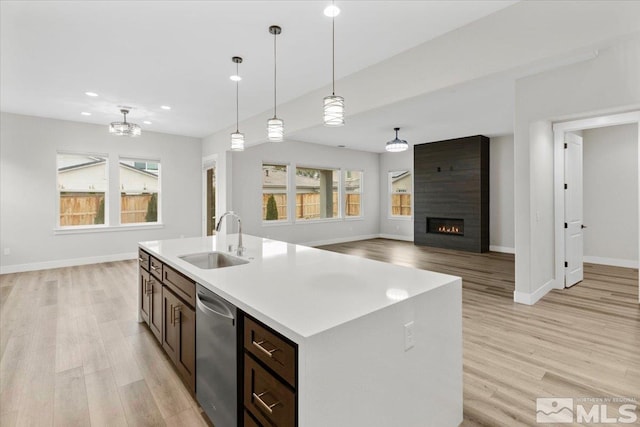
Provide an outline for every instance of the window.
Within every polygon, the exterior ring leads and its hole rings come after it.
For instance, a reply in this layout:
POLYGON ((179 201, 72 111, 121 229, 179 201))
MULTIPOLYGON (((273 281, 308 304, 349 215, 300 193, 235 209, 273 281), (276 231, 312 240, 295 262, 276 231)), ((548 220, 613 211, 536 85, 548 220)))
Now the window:
POLYGON ((340 216, 338 191, 340 170, 308 168, 297 167, 295 179, 296 187, 296 219, 302 219, 309 220, 314 219, 337 218, 340 216))
POLYGON ((280 221, 287 220, 287 200, 288 178, 288 167, 285 165, 269 164, 264 163, 262 166, 262 219, 265 221, 280 221))
POLYGON ((59 210, 59 227, 66 227, 100 225, 109 224, 106 220, 107 191, 108 187, 107 155, 90 155, 57 153, 57 179, 59 210))
POLYGON ((393 217, 411 217, 412 213, 411 210, 412 176, 411 171, 407 170, 403 170, 401 171, 397 171, 389 172, 390 206, 390 215, 393 217))
POLYGON ((132 159, 121 158, 119 162, 120 192, 120 224, 149 223, 156 223, 160 222, 159 208, 160 188, 160 163, 156 161, 132 159))
POLYGON ((345 217, 360 217, 362 212, 361 203, 362 185, 363 171, 346 171, 345 174, 344 186, 345 196, 345 217))

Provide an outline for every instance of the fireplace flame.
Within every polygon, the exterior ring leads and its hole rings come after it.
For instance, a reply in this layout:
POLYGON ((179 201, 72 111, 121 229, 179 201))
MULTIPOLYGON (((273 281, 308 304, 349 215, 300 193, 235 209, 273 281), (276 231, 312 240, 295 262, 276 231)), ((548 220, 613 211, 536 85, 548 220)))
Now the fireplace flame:
POLYGON ((438 227, 438 232, 445 233, 460 233, 460 228, 456 226, 448 226, 442 225, 438 227))

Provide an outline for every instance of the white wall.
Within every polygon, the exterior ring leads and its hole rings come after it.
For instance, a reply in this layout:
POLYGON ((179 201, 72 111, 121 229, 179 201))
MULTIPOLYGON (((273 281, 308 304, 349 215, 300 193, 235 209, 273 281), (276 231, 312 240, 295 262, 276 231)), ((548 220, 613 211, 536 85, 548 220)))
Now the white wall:
POLYGON ((514 186, 513 179, 514 175, 513 160, 513 135, 508 135, 490 138, 490 186, 489 190, 490 200, 490 247, 491 251, 508 252, 513 252, 515 247, 514 236, 514 186))
MULTIPOLYGON (((201 189, 200 170, 202 147, 200 139, 148 132, 136 139, 115 137, 108 134, 106 124, 102 126, 12 114, 2 112, 0 132, 0 261, 2 272, 7 272, 118 259, 129 257, 136 252, 138 241, 173 238, 200 235, 201 189), (57 219, 56 204, 56 154, 58 150, 109 154, 110 165, 117 165, 119 156, 156 159, 161 160, 161 202, 163 227, 154 229, 112 231, 72 234, 54 234, 57 219), (3 254, 8 247, 10 255, 3 254)), ((108 210, 112 218, 119 216, 117 203, 112 203, 108 210)), ((118 180, 118 167, 110 167, 110 178, 118 180)))
MULTIPOLYGON (((514 249, 514 189, 513 178, 514 174, 513 161, 513 135, 490 138, 490 240, 491 250, 512 253, 514 249)), ((413 170, 413 149, 400 153, 385 153, 380 155, 380 233, 387 237, 413 241, 414 230, 413 225, 413 220, 399 219, 391 219, 388 214, 390 201, 388 193, 387 172, 406 169, 413 170)))
POLYGON ((295 243, 316 244, 352 240, 377 236, 379 224, 379 180, 378 154, 292 141, 285 141, 281 143, 268 143, 251 147, 242 152, 232 152, 233 166, 231 184, 232 189, 231 208, 241 216, 243 221, 243 231, 249 234, 295 243), (294 166, 338 168, 364 171, 363 197, 363 215, 362 219, 308 221, 285 224, 262 224, 262 161, 289 164, 291 178, 295 173, 294 166))
POLYGON ((583 137, 584 178, 583 183, 584 205, 584 224, 588 227, 584 233, 584 253, 585 261, 617 265, 632 265, 637 268, 638 260, 638 125, 631 124, 586 130, 582 131, 583 137))
POLYGON ((634 109, 640 105, 640 37, 636 36, 600 51, 599 55, 594 59, 518 80, 516 84, 516 104, 514 134, 515 196, 516 291, 514 295, 517 302, 534 303, 553 287, 560 287, 559 282, 562 278, 555 277, 554 218, 554 192, 547 181, 553 177, 553 145, 552 122, 634 109))

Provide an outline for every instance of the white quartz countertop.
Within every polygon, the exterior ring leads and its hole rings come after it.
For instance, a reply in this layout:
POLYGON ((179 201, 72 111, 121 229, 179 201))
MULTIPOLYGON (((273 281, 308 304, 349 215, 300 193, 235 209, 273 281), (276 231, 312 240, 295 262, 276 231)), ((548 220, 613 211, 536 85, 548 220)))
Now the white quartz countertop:
POLYGON ((351 256, 284 242, 243 235, 244 259, 249 260, 248 264, 216 269, 201 269, 179 258, 179 256, 216 250, 227 253, 228 242, 236 246, 237 234, 217 236, 141 242, 140 247, 253 316, 297 342, 401 301, 450 283, 461 281, 458 277, 351 256))

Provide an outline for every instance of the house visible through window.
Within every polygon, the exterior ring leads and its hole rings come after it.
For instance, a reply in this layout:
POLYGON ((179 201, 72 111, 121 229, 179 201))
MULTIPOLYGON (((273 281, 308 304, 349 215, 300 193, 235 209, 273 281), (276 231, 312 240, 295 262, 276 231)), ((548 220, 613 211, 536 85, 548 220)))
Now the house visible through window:
POLYGON ((58 153, 57 158, 57 181, 59 205, 59 226, 64 227, 100 225, 109 224, 106 219, 107 205, 108 176, 107 167, 107 156, 99 155, 68 154, 58 153))
POLYGON ((278 221, 287 220, 287 198, 288 168, 286 165, 269 164, 264 163, 262 167, 262 219, 266 221, 278 221))
POLYGON ((345 194, 345 217, 357 217, 361 216, 361 205, 362 183, 363 173, 360 171, 345 171, 345 178, 344 186, 345 194))
POLYGON ((157 161, 120 158, 119 164, 120 190, 120 224, 145 223, 153 223, 160 222, 160 163, 157 161))
POLYGON ((401 171, 397 171, 389 172, 390 204, 390 215, 393 217, 409 217, 412 215, 411 208, 412 181, 412 175, 410 170, 403 170, 401 171))
POLYGON ((296 219, 313 219, 336 218, 340 216, 338 191, 340 170, 308 168, 297 167, 295 180, 296 184, 296 219))

